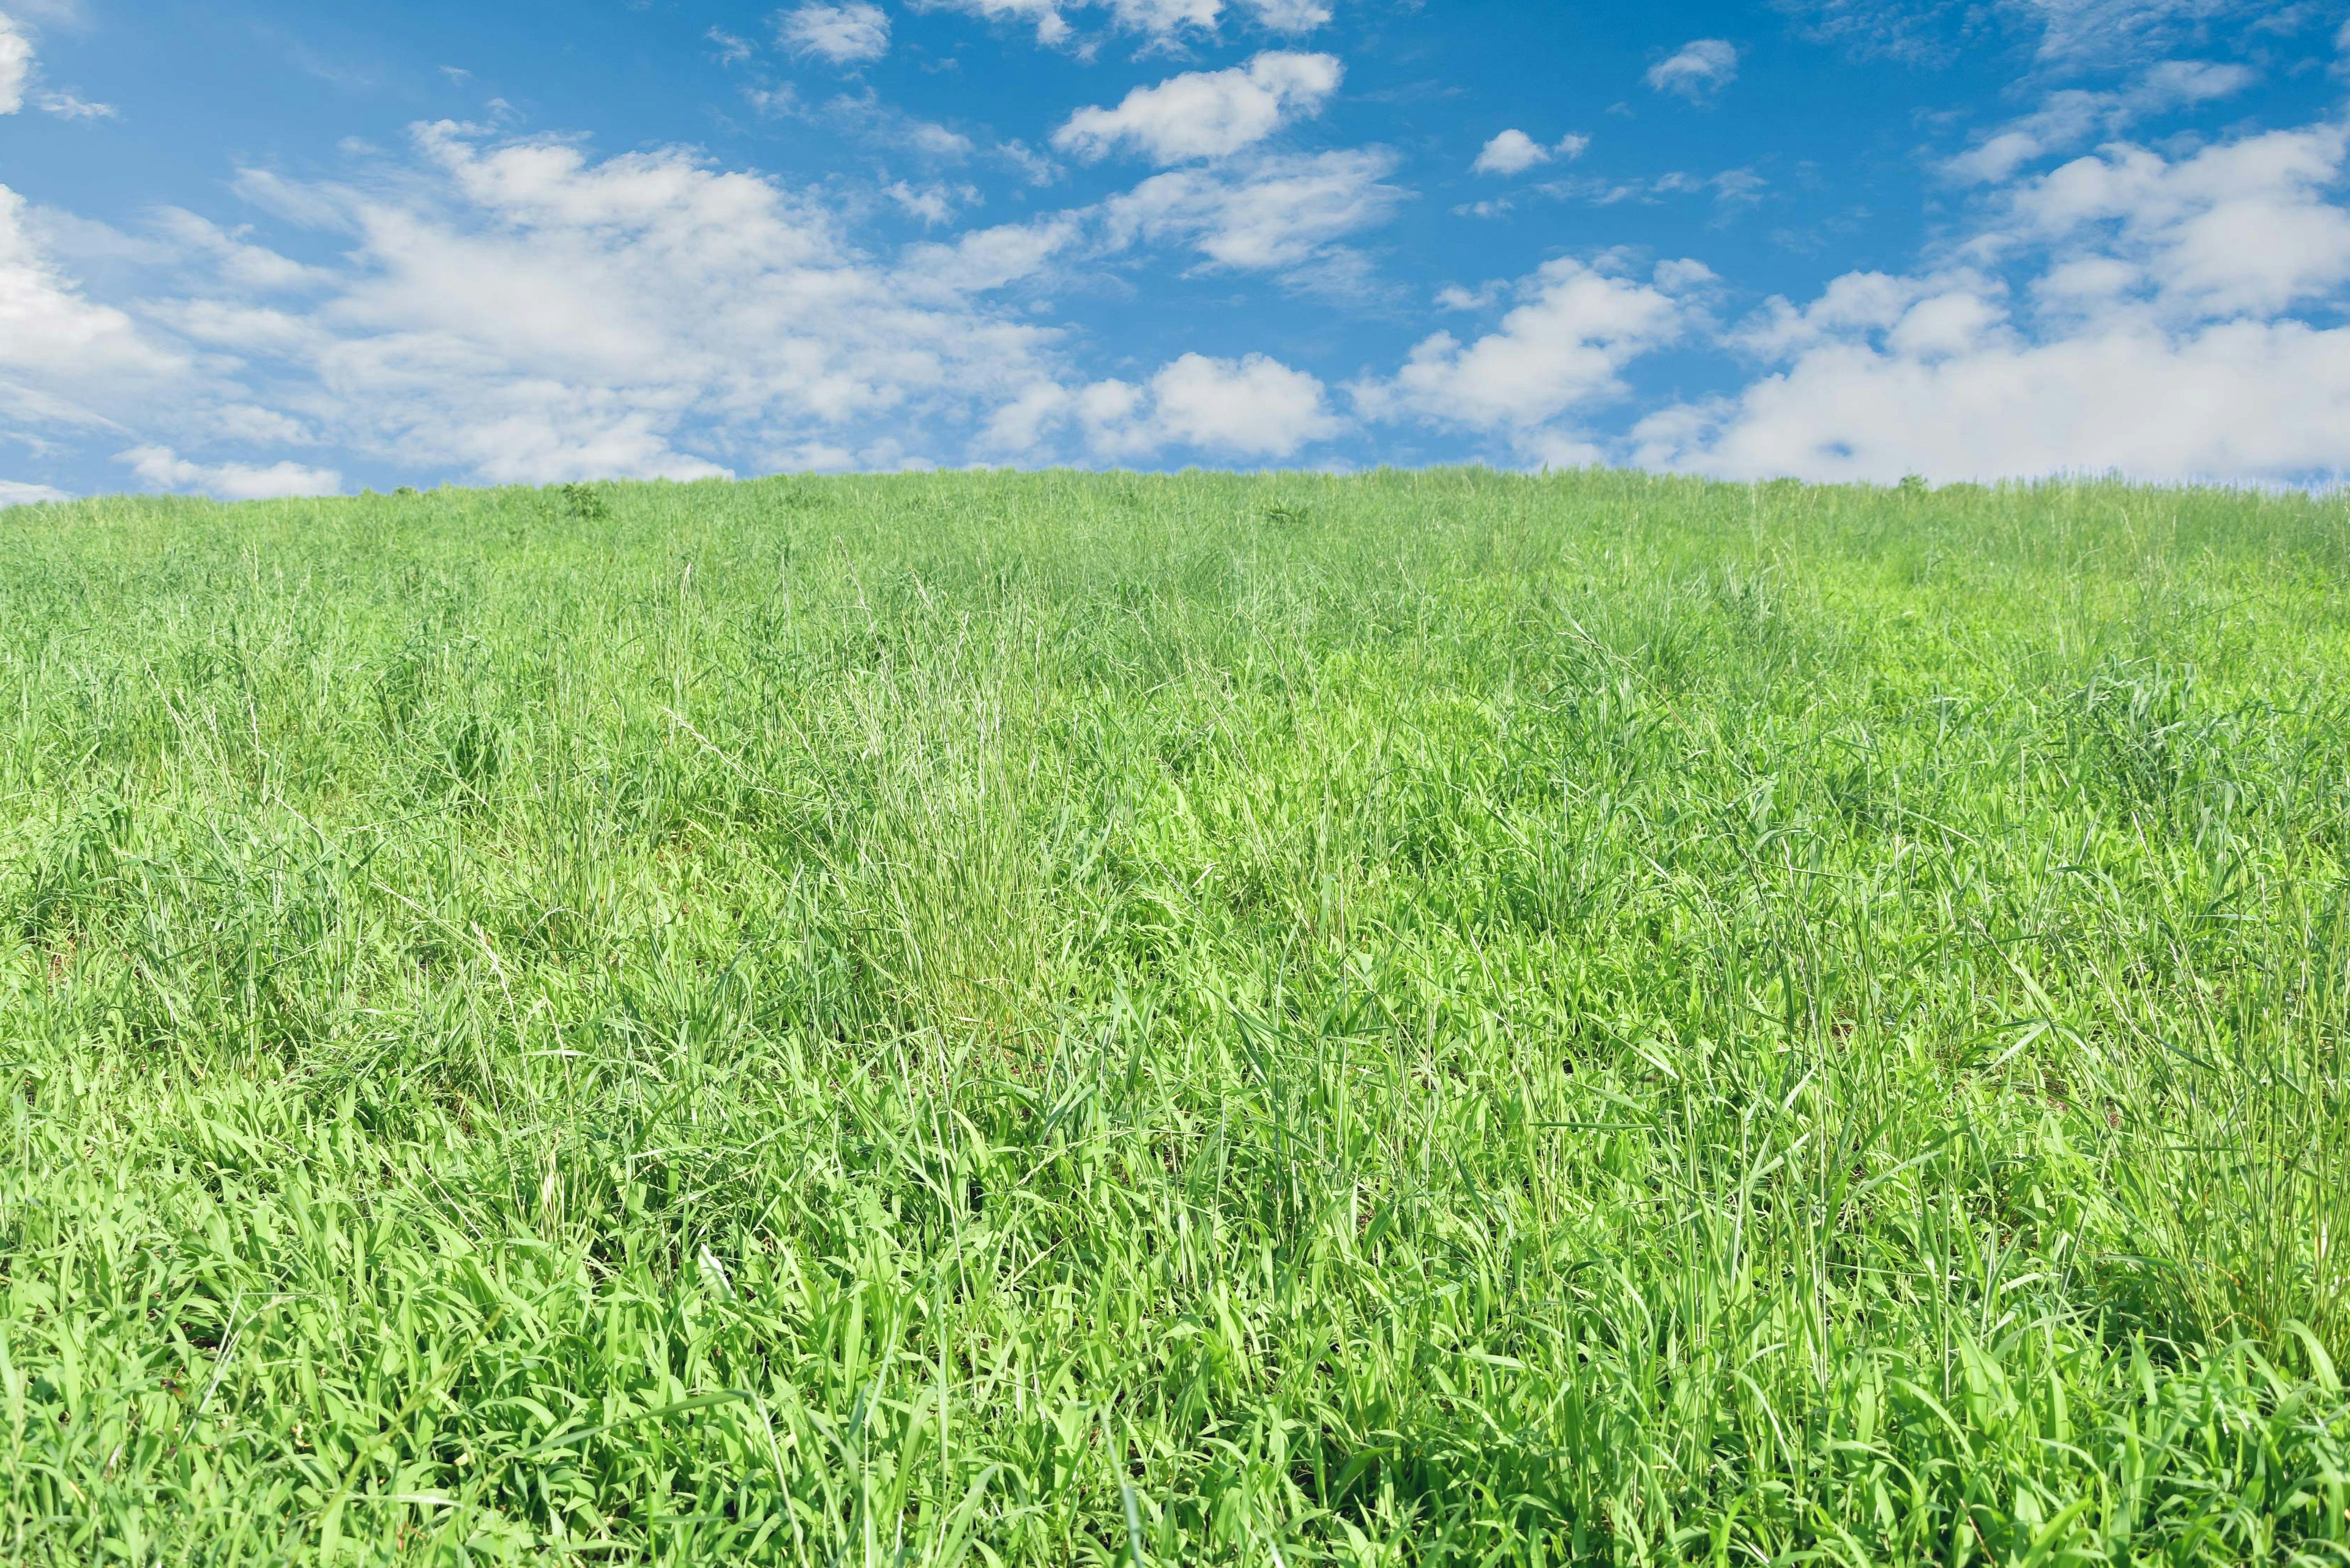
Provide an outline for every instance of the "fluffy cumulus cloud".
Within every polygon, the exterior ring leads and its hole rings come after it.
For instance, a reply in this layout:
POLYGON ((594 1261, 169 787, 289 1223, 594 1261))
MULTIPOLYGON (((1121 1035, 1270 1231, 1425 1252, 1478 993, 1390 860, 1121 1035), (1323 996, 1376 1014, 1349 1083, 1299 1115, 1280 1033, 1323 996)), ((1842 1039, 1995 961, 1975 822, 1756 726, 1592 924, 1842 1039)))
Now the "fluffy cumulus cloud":
POLYGON ((2026 185, 2012 198, 2008 223, 1985 238, 1985 252, 2037 243, 2050 247, 2059 274, 2051 301, 2094 313, 2133 305, 2173 319, 2270 314, 2333 294, 2350 279, 2350 213, 2326 198, 2343 171, 2346 136, 2342 125, 2331 124, 2220 142, 2177 162, 2140 147, 2119 145, 2064 165, 2026 185), (2095 286, 2065 286, 2062 279, 2082 275, 2094 267, 2104 281, 2095 286))
POLYGON ((1099 461, 1132 461, 1175 449, 1221 460, 1284 460, 1346 428, 1329 409, 1325 386, 1315 378, 1258 354, 1234 361, 1193 353, 1168 364, 1144 384, 1108 379, 1073 389, 1045 382, 998 412, 989 426, 988 439, 1000 452, 1026 458, 1055 451, 1065 437, 1074 436, 1087 454, 1099 461))
POLYGON ((2113 469, 2148 478, 2314 479, 2350 471, 2350 329, 2305 318, 2341 304, 2350 282, 2350 213, 2329 198, 2345 171, 2345 131, 2333 124, 2240 137, 2171 159, 2140 146, 2115 145, 2020 184, 1950 266, 1913 275, 1849 274, 1805 306, 1777 299, 1738 338, 1775 367, 1733 397, 1665 410, 1641 423, 1636 453, 1650 463, 1741 476, 1780 474, 1883 481, 1913 471, 1939 480, 2113 469))
POLYGON ((1723 39, 1700 39, 1691 41, 1669 57, 1656 63, 1646 74, 1647 85, 1659 91, 1672 92, 1695 99, 1707 98, 1729 84, 1736 77, 1739 55, 1735 47, 1723 39))
POLYGON ((779 14, 775 21, 778 44, 797 56, 820 57, 837 65, 853 65, 879 59, 889 52, 891 27, 887 14, 877 5, 852 0, 841 5, 809 3, 779 14))
POLYGON ((1333 13, 1329 0, 1241 0, 1229 7, 1223 0, 915 0, 919 9, 960 12, 990 21, 1034 26, 1039 42, 1051 46, 1069 42, 1076 35, 1070 15, 1102 14, 1113 26, 1167 42, 1188 34, 1214 34, 1230 11, 1271 32, 1296 35, 1312 31, 1328 22, 1333 13))
POLYGON ((1589 138, 1573 133, 1554 145, 1540 144, 1521 130, 1512 129, 1501 132, 1486 142, 1471 169, 1474 173, 1513 176, 1555 160, 1577 158, 1588 148, 1589 138))
POLYGON ((1126 146, 1161 166, 1230 156, 1266 140, 1286 122, 1317 114, 1343 78, 1343 67, 1336 57, 1322 54, 1270 52, 1258 55, 1244 66, 1221 71, 1184 73, 1155 87, 1134 88, 1115 109, 1091 107, 1080 109, 1053 135, 1055 148, 1083 160, 1097 161, 1126 146))
MULTIPOLYGON (((1713 280, 1710 271, 1696 262, 1666 262, 1644 280, 1606 265, 1565 257, 1545 265, 1513 288, 1516 303, 1492 331, 1468 343, 1442 331, 1421 341, 1392 378, 1365 379, 1351 389, 1365 418, 1387 421, 1410 421, 1490 437, 1523 461, 1565 465, 1602 461, 1606 452, 1588 423, 1588 415, 1629 395, 1622 373, 1633 361, 1685 336, 1700 310, 1699 296, 1713 280)), ((1461 295, 1448 303, 1473 305, 1474 299, 1461 295)))

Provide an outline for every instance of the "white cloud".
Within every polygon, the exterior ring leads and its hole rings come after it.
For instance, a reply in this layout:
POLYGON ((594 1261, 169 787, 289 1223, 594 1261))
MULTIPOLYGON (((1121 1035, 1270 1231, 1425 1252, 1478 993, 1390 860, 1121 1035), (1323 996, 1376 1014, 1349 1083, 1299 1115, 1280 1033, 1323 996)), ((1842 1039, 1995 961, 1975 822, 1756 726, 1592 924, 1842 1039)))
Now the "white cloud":
POLYGON ((128 463, 140 480, 152 489, 167 491, 200 491, 224 501, 244 501, 336 494, 341 490, 341 475, 336 471, 307 467, 286 460, 266 465, 227 463, 206 465, 183 460, 168 447, 139 447, 118 454, 118 461, 128 463))
POLYGON ((1500 280, 1492 280, 1472 289, 1457 285, 1449 285, 1439 290, 1435 299, 1439 308, 1450 311, 1482 311, 1492 307, 1506 296, 1510 286, 1500 280))
POLYGON ((1580 156, 1589 144, 1589 137, 1573 133, 1554 146, 1539 143, 1521 130, 1510 129, 1499 133, 1485 144, 1472 168, 1472 172, 1513 176, 1555 159, 1573 159, 1580 156))
POLYGON ((68 493, 46 485, 29 483, 0 480, 0 509, 20 505, 65 501, 72 498, 68 493))
POLYGON ((1187 27, 1212 31, 1222 10, 1221 0, 1106 0, 1117 24, 1127 29, 1166 38, 1187 27))
MULTIPOLYGON (((354 181, 307 184, 247 172, 236 186, 287 222, 337 237, 333 262, 296 263, 241 229, 174 209, 158 214, 148 241, 109 235, 112 267, 151 265, 172 279, 130 314, 87 303, 35 250, 13 207, 1 208, 0 379, 16 413, 33 362, 61 396, 93 388, 88 368, 111 354, 148 374, 147 392, 89 397, 134 435, 121 459, 148 485, 239 497, 338 488, 349 459, 326 464, 307 452, 329 451, 498 483, 614 475, 687 477, 795 463, 872 467, 1016 449, 1023 422, 1100 461, 1165 450, 1252 460, 1284 458, 1341 429, 1316 379, 1267 358, 1184 356, 1138 384, 1071 378, 1055 331, 979 303, 986 291, 1046 281, 1066 260, 1162 241, 1193 248, 1210 267, 1343 273, 1347 258, 1335 242, 1390 211, 1392 156, 1378 151, 1254 160, 1161 175, 1111 202, 906 247, 893 265, 851 248, 832 209, 769 179, 719 170, 680 150, 597 159, 573 140, 508 139, 444 122, 415 128, 413 161, 372 163, 354 181)), ((918 216, 938 216, 969 192, 900 182, 881 192, 918 216)))
MULTIPOLYGON (((1579 202, 1601 208, 1627 203, 1655 206, 1672 197, 1711 194, 1721 211, 1755 202, 1769 182, 1749 168, 1732 168, 1706 177, 1678 170, 1646 178, 1613 179, 1597 176, 1573 176, 1545 181, 1511 196, 1461 205, 1452 209, 1458 215, 1490 218, 1507 214, 1527 197, 1579 202)), ((1565 156, 1582 151, 1578 144, 1565 156)))
POLYGON ((0 114, 16 113, 22 107, 25 90, 31 74, 33 53, 30 43, 5 12, 0 12, 0 114))
POLYGON ((959 303, 910 306, 881 270, 850 250, 830 213, 757 176, 712 171, 682 153, 634 154, 592 163, 575 146, 540 140, 483 146, 452 126, 421 133, 426 162, 447 182, 448 201, 421 204, 390 189, 360 194, 350 213, 363 235, 359 265, 324 315, 334 334, 308 355, 322 382, 347 394, 370 444, 436 451, 489 478, 546 478, 610 472, 687 476, 719 472, 718 453, 758 466, 769 451, 819 438, 837 445, 879 417, 906 421, 997 396, 1006 382, 1028 380, 1050 334, 975 312, 959 303))
POLYGON ((1643 462, 1746 478, 1790 474, 1819 479, 1887 481, 1912 471, 1940 480, 2117 470, 2145 480, 2300 478, 2350 471, 2350 329, 2318 329, 2300 321, 2230 321, 2172 334, 2138 321, 2034 344, 2008 327, 1995 300, 1973 305, 1988 327, 1950 352, 1926 354, 1907 344, 1833 343, 1813 350, 1721 406, 1669 410, 1644 422, 1638 456, 1643 462))
POLYGON ((1066 41, 1073 30, 1062 13, 1064 0, 912 0, 916 9, 954 11, 990 21, 1032 23, 1035 26, 1039 44, 1055 45, 1066 41))
POLYGON ((1032 387, 1022 399, 1000 410, 989 426, 988 440, 997 450, 1032 458, 1055 451, 1056 434, 1073 427, 1087 451, 1097 460, 1135 462, 1175 448, 1222 458, 1287 459, 1312 443, 1339 434, 1346 425, 1328 410, 1326 389, 1316 378, 1259 354, 1235 361, 1190 353, 1167 365, 1142 385, 1110 379, 1073 389, 1047 382, 1032 387))
POLYGON ((2052 91, 2033 113, 2007 122, 1975 146, 1942 164, 1944 173, 1964 182, 1996 183, 2007 180, 2024 164, 2085 142, 2098 135, 2117 133, 2140 119, 2233 95, 2255 80, 2254 72, 2241 65, 2171 59, 2155 65, 2123 90, 2099 91, 2074 88, 2052 91))
POLYGON ((330 283, 334 275, 326 269, 300 265, 268 248, 251 242, 248 231, 229 232, 192 212, 166 206, 153 213, 154 226, 172 248, 169 254, 181 257, 203 257, 211 263, 220 279, 235 291, 261 295, 316 287, 330 283))
POLYGON ((1730 399, 1660 410, 1636 432, 1642 462, 1731 475, 1886 480, 1913 471, 1939 480, 2116 469, 2145 479, 2298 480, 2350 472, 2350 328, 2320 327, 2284 313, 2314 303, 2338 304, 2350 289, 2350 213, 2327 198, 2345 171, 2345 129, 2325 125, 2222 140, 2173 161, 2137 146, 2113 146, 2017 187, 1953 267, 1915 275, 1848 274, 1806 307, 1775 300, 1736 340, 1782 365, 1730 399))
POLYGON ((1696 39, 1681 47, 1676 53, 1654 65, 1646 74, 1646 83, 1658 91, 1670 91, 1693 99, 1701 99, 1727 86, 1736 77, 1739 54, 1735 47, 1723 39, 1696 39))
POLYGON ((1977 39, 1986 24, 2002 24, 2033 38, 2042 61, 2063 67, 2121 63, 2155 56, 2213 26, 2238 19, 2257 23, 2292 11, 2272 0, 1997 0, 1987 5, 1966 0, 1774 0, 1775 7, 1795 17, 1799 30, 1816 41, 1843 45, 1860 57, 1879 57, 1922 64, 1946 64, 1977 39))
POLYGON ((1485 144, 1472 168, 1473 172, 1513 175, 1547 161, 1551 155, 1549 151, 1521 130, 1510 128, 1496 135, 1485 144))
POLYGON ((1261 141, 1289 121, 1315 115, 1343 78, 1342 64, 1331 55, 1270 52, 1258 55, 1243 67, 1214 72, 1186 73, 1154 87, 1134 88, 1115 109, 1093 106, 1079 110, 1052 137, 1055 148, 1089 161, 1105 158, 1122 145, 1131 146, 1159 165, 1230 156, 1261 141))
POLYGON ((778 44, 799 57, 816 56, 839 66, 868 62, 885 57, 889 47, 890 25, 887 14, 878 5, 858 0, 842 4, 808 3, 777 16, 775 21, 778 44))
POLYGON ((186 357, 156 341, 122 311, 89 301, 45 251, 29 228, 27 205, 18 193, 0 184, 0 419, 23 427, 109 428, 114 422, 105 410, 181 384, 192 372, 186 357))
POLYGON ((931 227, 951 222, 962 207, 978 204, 983 197, 976 188, 967 184, 952 187, 935 182, 918 186, 901 179, 883 187, 883 193, 905 213, 931 227))
POLYGON ((1859 58, 1884 58, 1916 64, 1941 64, 1953 55, 1950 13, 1960 8, 1953 0, 1774 0, 1774 8, 1791 16, 1800 35, 1816 43, 1840 45, 1859 58))
POLYGON ((1150 382, 1155 426, 1172 442, 1206 451, 1257 457, 1289 457, 1306 443, 1336 434, 1342 426, 1326 410, 1323 384, 1315 378, 1258 354, 1236 362, 1189 353, 1161 370, 1150 382))
POLYGON ((762 176, 721 171, 680 150, 595 160, 576 143, 548 139, 505 140, 448 123, 416 128, 413 161, 379 164, 356 182, 303 185, 255 174, 238 187, 291 221, 338 236, 338 260, 321 267, 298 266, 242 235, 187 214, 164 214, 172 289, 142 299, 139 318, 84 301, 26 239, 12 193, 0 210, 0 423, 100 421, 133 431, 151 481, 226 491, 293 478, 247 459, 249 449, 309 445, 499 483, 616 475, 686 478, 809 460, 893 467, 929 452, 952 462, 993 410, 1060 373, 1056 332, 972 301, 972 293, 1033 270, 1067 240, 1064 228, 987 232, 944 251, 962 265, 913 280, 850 245, 832 209, 762 176), (135 371, 152 386, 121 389, 135 371))
POLYGON ((959 296, 998 289, 1039 276, 1054 259, 1072 250, 1082 238, 1083 214, 1057 213, 1033 222, 964 232, 952 244, 927 243, 906 247, 895 280, 906 298, 951 300, 959 296))
POLYGON ((119 119, 119 110, 112 105, 82 99, 68 92, 44 92, 37 98, 38 107, 45 112, 60 119, 119 119))
POLYGON ((1573 417, 1628 395, 1620 373, 1631 361, 1683 336, 1694 310, 1688 296, 1711 281, 1711 273, 1694 262, 1664 263, 1646 283, 1576 260, 1564 258, 1546 264, 1515 287, 1520 303, 1504 316, 1497 329, 1468 345, 1445 331, 1419 342, 1394 378, 1360 381, 1352 389, 1365 417, 1386 421, 1411 420, 1496 437, 1524 459, 1556 463, 1588 462, 1601 455, 1593 437, 1573 417))
POLYGON ((776 112, 795 113, 873 142, 945 161, 958 161, 971 155, 974 147, 968 138, 938 122, 921 119, 881 99, 878 92, 868 88, 859 95, 838 94, 816 110, 803 110, 795 100, 780 105, 776 112))
MULTIPOLYGON (((20 111, 29 98, 43 111, 65 119, 116 119, 118 112, 114 106, 83 99, 72 93, 54 90, 32 93, 31 87, 35 75, 35 52, 30 39, 17 21, 6 12, 0 12, 0 116, 20 111)), ((45 10, 55 18, 72 20, 72 12, 66 7, 34 7, 36 13, 45 10)))
POLYGON ((2159 50, 2189 29, 2230 14, 2255 8, 2244 0, 2006 0, 2005 9, 2041 31, 2040 53, 2043 58, 2121 58, 2159 50))
POLYGON ((2269 132, 2213 145, 2177 163, 2141 147, 2117 146, 2059 167, 2013 196, 2010 232, 1990 237, 1986 250, 2030 240, 2053 244, 2061 261, 2097 254, 2137 270, 2154 307, 2173 317, 2271 313, 2336 290, 2350 280, 2350 213, 2324 197, 2342 173, 2349 137, 2339 124, 2298 130, 2269 132))
POLYGON ((1263 158, 1236 168, 1178 170, 1146 180, 1132 191, 1104 203, 1101 215, 1113 247, 1141 242, 1190 244, 1216 267, 1247 271, 1295 269, 1329 255, 1336 241, 1387 220, 1405 193, 1384 182, 1396 169, 1393 154, 1377 149, 1335 151, 1314 155, 1263 158))
POLYGON ((1333 14, 1333 6, 1326 0, 1243 0, 1259 24, 1270 30, 1292 34, 1310 32, 1328 23, 1333 14))
MULTIPOLYGON (((1052 47, 1070 42, 1076 34, 1068 15, 1090 10, 1107 11, 1112 26, 1167 44, 1188 31, 1213 34, 1225 12, 1225 0, 913 0, 916 9, 953 11, 990 21, 1034 25, 1040 43, 1052 47)), ((1272 31, 1295 35, 1311 31, 1327 23, 1333 12, 1329 0, 1238 0, 1257 25, 1272 31)))

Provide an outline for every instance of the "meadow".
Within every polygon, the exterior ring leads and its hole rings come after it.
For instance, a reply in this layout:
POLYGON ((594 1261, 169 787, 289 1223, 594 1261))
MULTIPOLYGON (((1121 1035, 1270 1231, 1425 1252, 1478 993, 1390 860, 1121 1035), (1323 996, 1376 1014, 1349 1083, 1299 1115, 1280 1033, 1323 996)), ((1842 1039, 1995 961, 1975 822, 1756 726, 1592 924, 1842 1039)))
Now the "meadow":
POLYGON ((10 1563, 1304 1564, 2350 1563, 2350 508, 2340 496, 2073 484, 1887 489, 1457 471, 1323 476, 971 474, 440 492, 247 504, 119 498, 0 511, 0 1554, 10 1563))

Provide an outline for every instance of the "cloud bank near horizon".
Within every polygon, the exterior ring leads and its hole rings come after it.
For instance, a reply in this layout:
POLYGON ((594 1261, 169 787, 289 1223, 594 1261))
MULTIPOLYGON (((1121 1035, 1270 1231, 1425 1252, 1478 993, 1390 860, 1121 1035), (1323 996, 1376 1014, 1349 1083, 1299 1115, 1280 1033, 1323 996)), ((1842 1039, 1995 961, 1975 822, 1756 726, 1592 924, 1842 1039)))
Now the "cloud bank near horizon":
MULTIPOLYGON (((814 70, 853 71, 892 53, 913 21, 1025 28, 1048 54, 1113 37, 1246 51, 1224 68, 1163 69, 1125 92, 1063 106, 1030 144, 984 141, 855 91, 775 110, 894 148, 923 178, 793 180, 676 142, 622 153, 496 119, 423 120, 307 178, 254 164, 227 171, 233 208, 150 205, 127 225, 0 193, 0 504, 66 494, 40 468, 55 453, 99 454, 121 485, 239 498, 333 493, 367 472, 498 483, 993 463, 1351 465, 1396 448, 1525 466, 1616 463, 1734 478, 1971 479, 2114 470, 2143 478, 2319 483, 2350 469, 2350 228, 2343 116, 2155 137, 2148 125, 2248 90, 2252 67, 2170 57, 2183 12, 2097 0, 2105 28, 2143 42, 2105 88, 2079 86, 2080 7, 2036 0, 2030 102, 1920 171, 1953 220, 1918 246, 1911 265, 1834 272, 1805 293, 1758 292, 1709 247, 1570 246, 1518 272, 1413 291, 1392 276, 1399 219, 1430 217, 1401 150, 1322 126, 1351 79, 1341 55, 1275 45, 1332 26, 1329 5, 1204 0, 938 0, 925 7, 806 4, 775 16, 775 51, 814 70), (1153 270, 1284 311, 1339 310, 1382 325, 1386 347, 1347 360, 1305 342, 1129 348, 1063 319, 1064 302, 1131 290, 1153 270), (989 172, 1045 196, 1006 220, 980 223, 989 172), (1049 200, 1069 176, 1054 153, 1103 182, 1086 200, 1049 200), (890 205, 922 227, 894 242, 876 227, 890 205)), ((1515 202, 1580 201, 1589 213, 1673 194, 1664 181, 1619 196, 1575 183, 1592 132, 1466 127, 1483 197, 1451 220, 1472 224, 1515 202)), ((1665 51, 1643 75, 1656 99, 1696 116, 1741 87, 1740 49, 1709 37, 1665 51)), ((0 114, 80 100, 46 85, 38 31, 0 16, 0 114)), ((1816 6, 1795 24, 1855 49, 1896 47, 1816 6)), ((1705 187, 1718 208, 1753 197, 1719 176, 1705 187)))

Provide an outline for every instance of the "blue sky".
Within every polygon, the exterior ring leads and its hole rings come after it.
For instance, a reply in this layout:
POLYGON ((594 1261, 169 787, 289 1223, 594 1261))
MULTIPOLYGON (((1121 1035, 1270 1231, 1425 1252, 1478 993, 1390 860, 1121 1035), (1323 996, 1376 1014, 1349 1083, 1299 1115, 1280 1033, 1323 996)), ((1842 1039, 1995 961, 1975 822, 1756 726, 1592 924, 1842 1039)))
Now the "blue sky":
POLYGON ((1809 0, 1652 6, 1414 0, 446 0, 365 7, 294 0, 0 0, 0 503, 133 488, 245 496, 442 483, 983 464, 1351 468, 1473 460, 1516 467, 1604 462, 1742 477, 1940 480, 2082 471, 2262 482, 2328 482, 2350 466, 2350 209, 2345 208, 2346 0, 1809 0))

